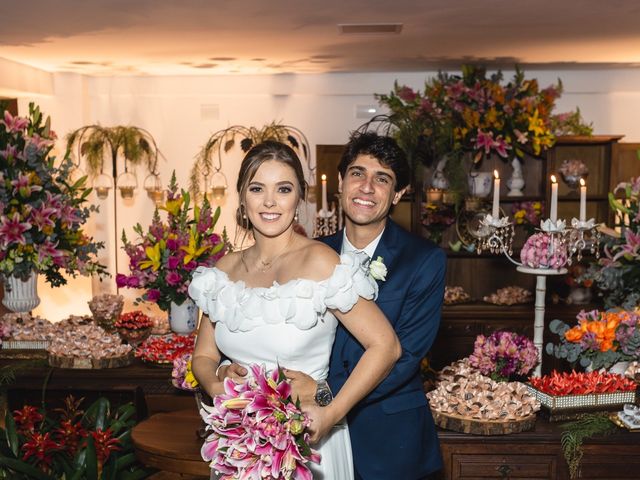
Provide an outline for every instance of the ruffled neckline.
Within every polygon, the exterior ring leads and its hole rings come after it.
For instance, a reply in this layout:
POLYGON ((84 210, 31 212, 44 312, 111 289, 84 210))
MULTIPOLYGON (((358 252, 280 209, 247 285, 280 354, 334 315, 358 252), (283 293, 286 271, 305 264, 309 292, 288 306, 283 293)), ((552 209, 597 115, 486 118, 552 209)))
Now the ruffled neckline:
POLYGON ((189 289, 189 294, 203 312, 214 322, 224 323, 230 331, 247 331, 266 324, 290 323, 301 329, 305 330, 313 327, 328 309, 337 309, 344 312, 350 310, 360 297, 371 299, 377 298, 378 285, 368 272, 368 258, 365 253, 343 253, 330 278, 319 281, 301 278, 295 278, 282 283, 275 281, 268 287, 255 287, 247 286, 244 280, 231 280, 228 274, 216 267, 198 267, 194 273, 189 289), (263 302, 270 302, 267 307, 263 302))

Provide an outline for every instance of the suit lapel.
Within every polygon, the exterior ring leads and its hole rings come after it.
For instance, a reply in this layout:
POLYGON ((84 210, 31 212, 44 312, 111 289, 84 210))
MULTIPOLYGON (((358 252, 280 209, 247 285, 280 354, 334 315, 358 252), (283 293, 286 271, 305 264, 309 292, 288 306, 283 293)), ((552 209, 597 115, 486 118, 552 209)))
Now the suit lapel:
MULTIPOLYGON (((383 234, 377 246, 372 259, 373 260, 377 259, 379 255, 382 258, 384 263, 387 268, 389 275, 392 271, 397 254, 398 244, 396 240, 399 228, 392 220, 388 218, 383 234)), ((379 289, 379 296, 382 294, 384 286, 387 282, 378 281, 379 289)))

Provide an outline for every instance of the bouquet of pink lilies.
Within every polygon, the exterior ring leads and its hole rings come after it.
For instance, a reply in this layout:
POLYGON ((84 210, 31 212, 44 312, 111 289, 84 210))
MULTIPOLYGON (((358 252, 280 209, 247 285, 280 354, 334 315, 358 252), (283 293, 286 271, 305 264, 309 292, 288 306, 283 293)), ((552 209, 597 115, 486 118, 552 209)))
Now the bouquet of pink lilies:
POLYGON ((250 365, 251 377, 244 383, 238 384, 228 378, 224 382, 225 393, 215 397, 213 406, 203 405, 201 412, 208 434, 201 450, 202 458, 209 462, 212 469, 220 475, 220 480, 251 478, 274 480, 312 480, 312 475, 307 462, 320 463, 320 455, 309 447, 308 440, 309 434, 304 431, 309 425, 309 420, 301 411, 298 403, 291 399, 291 387, 279 368, 268 374, 264 365, 250 365))

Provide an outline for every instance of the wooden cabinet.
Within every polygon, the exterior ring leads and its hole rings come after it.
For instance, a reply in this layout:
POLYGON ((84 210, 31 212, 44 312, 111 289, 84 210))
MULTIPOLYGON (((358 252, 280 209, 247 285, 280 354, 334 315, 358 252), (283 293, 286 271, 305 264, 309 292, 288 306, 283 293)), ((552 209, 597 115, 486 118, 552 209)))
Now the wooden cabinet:
MULTIPOLYGON (((477 436, 441 430, 439 435, 444 465, 440 478, 450 480, 513 479, 553 479, 564 480, 570 478, 568 466, 562 452, 560 440, 561 430, 558 424, 549 422, 539 417, 533 431, 501 436, 477 436)), ((640 435, 620 430, 609 436, 592 438, 584 442, 584 455, 580 464, 579 479, 605 479, 609 480, 639 478, 640 466, 640 435)))

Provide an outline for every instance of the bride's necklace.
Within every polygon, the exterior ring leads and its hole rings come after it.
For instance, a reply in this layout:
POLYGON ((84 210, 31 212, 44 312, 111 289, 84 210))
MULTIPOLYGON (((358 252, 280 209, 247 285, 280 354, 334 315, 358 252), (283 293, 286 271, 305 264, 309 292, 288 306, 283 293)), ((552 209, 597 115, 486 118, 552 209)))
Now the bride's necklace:
MULTIPOLYGON (((270 259, 271 260, 266 261, 262 259, 258 259, 256 268, 262 273, 265 273, 270 270, 277 261, 289 248, 293 242, 294 238, 293 234, 287 243, 282 250, 270 259)), ((243 263, 247 272, 249 271, 248 267, 245 262, 243 257, 241 257, 243 263)))

